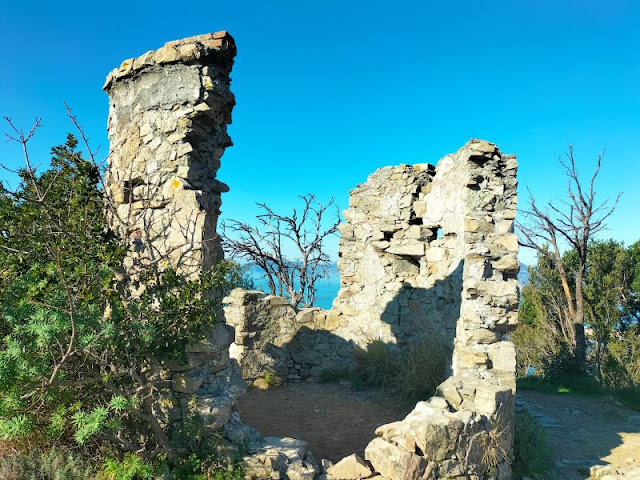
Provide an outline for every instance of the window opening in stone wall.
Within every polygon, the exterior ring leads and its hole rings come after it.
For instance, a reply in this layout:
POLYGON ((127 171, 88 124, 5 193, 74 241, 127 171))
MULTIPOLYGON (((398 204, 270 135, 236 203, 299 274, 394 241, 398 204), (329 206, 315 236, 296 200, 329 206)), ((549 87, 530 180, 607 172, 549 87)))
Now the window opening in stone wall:
POLYGON ((135 187, 143 184, 143 180, 136 178, 138 179, 126 180, 124 182, 124 188, 123 186, 124 194, 124 203, 133 203, 134 199, 134 191, 135 187))

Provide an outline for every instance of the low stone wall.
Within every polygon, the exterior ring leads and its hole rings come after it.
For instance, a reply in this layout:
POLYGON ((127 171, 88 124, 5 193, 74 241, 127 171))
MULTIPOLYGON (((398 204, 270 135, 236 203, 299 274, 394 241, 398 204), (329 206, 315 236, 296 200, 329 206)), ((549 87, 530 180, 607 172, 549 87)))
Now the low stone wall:
POLYGON ((268 295, 263 292, 237 289, 224 299, 224 312, 227 323, 235 328, 235 339, 230 348, 230 354, 239 363, 244 379, 251 381, 269 379, 278 383, 294 380, 317 380, 323 372, 330 372, 349 368, 353 358, 354 343, 346 341, 332 332, 336 327, 337 316, 317 308, 307 308, 296 311, 288 302, 286 298, 268 295))

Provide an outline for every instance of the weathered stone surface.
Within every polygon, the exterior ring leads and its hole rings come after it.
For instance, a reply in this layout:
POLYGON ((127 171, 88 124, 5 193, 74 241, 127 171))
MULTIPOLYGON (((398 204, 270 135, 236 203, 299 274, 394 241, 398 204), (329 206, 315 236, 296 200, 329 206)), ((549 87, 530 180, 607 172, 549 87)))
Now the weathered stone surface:
MULTIPOLYGON (((108 76, 104 87, 110 97, 108 126, 110 146, 106 187, 109 223, 129 247, 123 264, 132 280, 129 294, 135 297, 143 291, 141 272, 150 267, 171 268, 184 277, 193 279, 223 257, 216 230, 221 194, 229 188, 215 179, 222 155, 231 142, 226 129, 235 100, 230 90, 230 74, 235 53, 234 40, 224 31, 172 42, 138 58, 126 60, 108 76)), ((164 427, 171 435, 180 421, 197 413, 205 420, 207 432, 213 434, 228 422, 235 399, 244 390, 244 384, 229 358, 228 350, 234 333, 230 327, 220 323, 205 331, 204 339, 187 347, 187 362, 165 362, 160 377, 167 380, 159 387, 157 411, 164 427)))
POLYGON ((109 118, 108 122, 110 147, 107 189, 116 203, 116 210, 110 214, 111 224, 132 247, 128 257, 130 273, 143 266, 154 262, 162 268, 170 266, 191 277, 223 257, 215 231, 220 204, 220 193, 229 189, 215 178, 224 149, 232 144, 226 130, 235 100, 229 89, 235 46, 232 38, 225 32, 214 47, 211 40, 215 34, 200 35, 168 44, 155 52, 148 52, 138 59, 128 60, 110 74, 104 87, 110 98, 109 118))
POLYGON ((204 382, 204 376, 198 372, 183 373, 175 374, 173 378, 173 390, 177 392, 184 393, 195 393, 200 387, 204 382))
POLYGON ((366 465, 365 461, 356 454, 353 454, 344 458, 326 470, 327 478, 329 480, 357 480, 369 478, 373 473, 370 468, 366 465))
POLYGON ((245 478, 249 479, 262 480, 271 478, 278 479, 303 480, 314 480, 318 475, 320 470, 312 456, 307 450, 307 443, 301 440, 292 438, 264 437, 258 447, 249 455, 244 458, 245 478))
POLYGON ((424 471, 428 462, 425 458, 408 452, 402 448, 386 441, 381 438, 376 438, 369 443, 365 450, 365 457, 372 465, 376 472, 392 480, 412 480, 420 478, 424 471))

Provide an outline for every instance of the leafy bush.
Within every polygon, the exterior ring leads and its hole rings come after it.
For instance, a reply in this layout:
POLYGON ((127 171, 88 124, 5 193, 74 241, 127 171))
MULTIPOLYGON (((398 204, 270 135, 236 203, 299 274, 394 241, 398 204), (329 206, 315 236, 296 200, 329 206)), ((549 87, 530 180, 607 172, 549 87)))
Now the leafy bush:
POLYGON ((174 480, 244 480, 244 469, 239 461, 221 461, 214 456, 204 457, 202 458, 196 454, 191 454, 190 456, 171 462, 165 462, 159 466, 158 472, 163 472, 163 478, 168 478, 174 480))
POLYGON ((604 358, 601 378, 604 384, 613 387, 640 387, 640 324, 636 324, 625 332, 612 339, 608 345, 608 353, 604 358))
POLYGON ((153 478, 153 469, 152 465, 146 462, 136 455, 130 454, 126 454, 122 461, 110 458, 106 459, 102 470, 97 477, 98 480, 149 480, 153 478))
POLYGON ((0 439, 33 438, 44 444, 86 445, 93 451, 104 445, 116 446, 121 452, 137 452, 141 459, 150 460, 162 452, 180 456, 188 452, 169 435, 159 417, 163 405, 156 392, 168 384, 162 373, 169 363, 185 360, 185 345, 203 337, 205 329, 217 321, 221 298, 240 281, 241 273, 233 263, 223 262, 194 280, 185 279, 169 269, 161 271, 150 266, 142 275, 146 290, 134 299, 128 295, 128 278, 121 268, 126 251, 107 223, 104 197, 100 187, 101 172, 93 162, 84 160, 77 150, 77 141, 70 134, 65 144, 52 149, 51 168, 38 175, 29 167, 19 172, 21 183, 15 191, 0 189, 0 323, 0 439))
POLYGON ((547 479, 550 473, 552 456, 548 443, 547 433, 541 423, 527 412, 516 413, 515 420, 514 453, 513 471, 514 475, 514 479, 520 479, 525 475, 535 480, 543 480, 547 479))

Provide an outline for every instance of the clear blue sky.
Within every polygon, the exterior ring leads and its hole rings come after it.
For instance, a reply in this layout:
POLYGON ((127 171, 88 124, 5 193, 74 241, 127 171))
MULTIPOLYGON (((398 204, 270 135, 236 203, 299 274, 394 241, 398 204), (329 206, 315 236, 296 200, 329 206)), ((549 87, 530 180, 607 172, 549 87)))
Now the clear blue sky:
MULTIPOLYGON (((480 1, 432 2, 326 1, 222 1, 199 2, 25 2, 5 2, 0 11, 0 113, 27 127, 37 114, 45 123, 32 146, 32 155, 46 165, 49 147, 62 142, 70 127, 62 103, 69 102, 95 143, 106 154, 107 97, 101 89, 106 74, 123 60, 156 48, 173 39, 225 29, 235 37, 239 49, 231 84, 237 100, 230 132, 236 146, 227 150, 218 177, 232 188, 223 198, 223 216, 248 220, 255 212, 253 202, 262 201, 286 212, 296 195, 314 191, 324 201, 333 196, 343 209, 348 205, 348 191, 379 167, 401 163, 433 162, 464 144, 472 136, 494 141, 505 152, 519 155, 522 206, 526 197, 526 184, 540 200, 561 196, 567 186, 555 159, 572 141, 582 172, 590 172, 598 152, 607 150, 598 191, 603 198, 625 192, 607 235, 629 243, 640 239, 640 3, 630 0, 480 1)), ((22 160, 17 145, 0 142, 0 162, 15 167, 22 160)))

